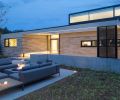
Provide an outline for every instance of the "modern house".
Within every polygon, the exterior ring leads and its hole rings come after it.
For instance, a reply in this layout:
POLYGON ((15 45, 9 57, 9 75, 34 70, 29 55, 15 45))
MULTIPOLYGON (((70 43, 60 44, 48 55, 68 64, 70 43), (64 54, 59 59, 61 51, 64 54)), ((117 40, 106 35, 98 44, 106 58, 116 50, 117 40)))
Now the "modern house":
POLYGON ((76 13, 73 13, 69 15, 69 25, 56 27, 47 28, 35 30, 26 31, 24 32, 14 33, 2 35, 2 50, 4 54, 4 55, 11 56, 29 56, 29 54, 37 53, 46 54, 56 54, 73 56, 88 57, 92 57, 96 59, 99 58, 108 58, 106 59, 112 58, 112 60, 118 60, 120 57, 120 5, 115 5, 113 6, 112 6, 85 11, 76 13))

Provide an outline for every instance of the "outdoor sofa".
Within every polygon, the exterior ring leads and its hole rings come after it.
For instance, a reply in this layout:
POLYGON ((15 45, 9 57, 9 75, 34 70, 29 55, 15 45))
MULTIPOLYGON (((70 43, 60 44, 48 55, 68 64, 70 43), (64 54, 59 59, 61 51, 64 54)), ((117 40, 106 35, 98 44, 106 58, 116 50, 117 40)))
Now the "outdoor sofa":
MULTIPOLYGON (((20 70, 23 71, 27 71, 28 70, 37 68, 42 67, 48 66, 52 64, 52 62, 42 62, 44 63, 38 62, 37 64, 33 65, 29 64, 31 65, 25 67, 20 70)), ((18 73, 16 72, 21 71, 16 68, 18 67, 14 68, 5 69, 3 72, 8 74, 9 75, 14 73, 18 73)))
POLYGON ((5 59, 0 59, 0 71, 2 71, 6 69, 11 68, 17 67, 17 65, 13 64, 12 63, 12 59, 10 58, 3 58, 5 59))
POLYGON ((40 65, 30 66, 25 68, 15 73, 9 75, 11 78, 21 81, 25 84, 33 82, 47 77, 55 74, 60 73, 60 67, 59 69, 60 65, 56 64, 52 64, 51 62, 51 64, 49 63, 48 65, 44 65, 38 64, 40 65))
POLYGON ((8 75, 4 73, 0 72, 0 79, 2 79, 8 77, 8 75))

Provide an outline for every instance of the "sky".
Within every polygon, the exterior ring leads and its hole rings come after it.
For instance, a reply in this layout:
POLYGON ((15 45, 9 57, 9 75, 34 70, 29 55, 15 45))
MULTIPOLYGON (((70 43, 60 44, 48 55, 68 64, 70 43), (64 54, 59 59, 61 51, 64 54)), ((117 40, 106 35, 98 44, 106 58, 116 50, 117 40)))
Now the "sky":
POLYGON ((6 5, 11 7, 8 11, 5 17, 7 20, 5 24, 4 23, 4 27, 8 27, 11 30, 29 30, 45 28, 50 27, 66 25, 68 24, 68 14, 71 13, 78 12, 91 9, 108 6, 118 4, 120 4, 120 0, 0 0, 1 1, 6 5))

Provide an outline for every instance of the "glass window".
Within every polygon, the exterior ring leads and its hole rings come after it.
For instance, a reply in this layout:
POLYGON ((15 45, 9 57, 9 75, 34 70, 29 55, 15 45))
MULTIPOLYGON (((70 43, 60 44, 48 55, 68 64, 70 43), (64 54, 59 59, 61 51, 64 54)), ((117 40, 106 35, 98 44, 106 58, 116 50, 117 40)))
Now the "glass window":
POLYGON ((100 19, 113 17, 113 8, 108 8, 106 9, 105 9, 93 11, 90 12, 90 20, 93 20, 100 19))
POLYGON ((115 16, 120 16, 120 7, 116 7, 115 10, 115 16))
POLYGON ((87 21, 89 20, 88 13, 82 13, 80 14, 71 15, 70 18, 70 23, 74 23, 78 22, 87 21))
POLYGON ((5 44, 4 42, 5 47, 16 47, 17 45, 17 39, 5 39, 5 44))
POLYGON ((96 46, 95 47, 97 46, 97 41, 95 40, 92 41, 92 46, 96 46))
POLYGON ((97 40, 83 40, 85 41, 81 41, 81 47, 96 47, 97 45, 97 40))
POLYGON ((9 46, 9 42, 8 39, 5 39, 5 45, 4 43, 5 47, 7 47, 9 46))

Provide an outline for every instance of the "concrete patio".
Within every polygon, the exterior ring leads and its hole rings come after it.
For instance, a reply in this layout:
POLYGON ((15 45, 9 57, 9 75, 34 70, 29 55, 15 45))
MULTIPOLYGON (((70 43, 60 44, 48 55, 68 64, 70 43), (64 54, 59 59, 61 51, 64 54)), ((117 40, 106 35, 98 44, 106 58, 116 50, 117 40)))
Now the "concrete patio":
POLYGON ((54 83, 60 80, 73 74, 77 72, 75 71, 73 71, 64 69, 60 69, 60 71, 61 75, 59 76, 60 75, 55 75, 52 77, 46 80, 44 80, 40 82, 38 82, 28 86, 25 86, 25 88, 23 92, 20 88, 18 89, 16 89, 9 92, 11 93, 6 94, 2 94, 4 95, 0 96, 0 100, 13 100, 28 94, 32 92, 40 89, 54 83))

